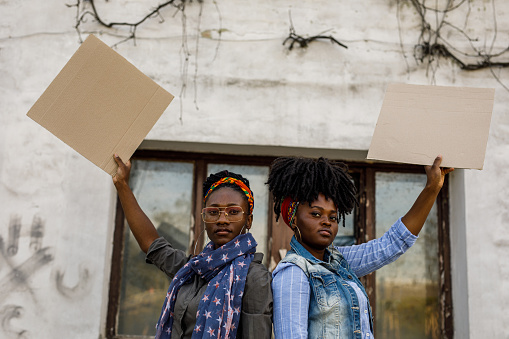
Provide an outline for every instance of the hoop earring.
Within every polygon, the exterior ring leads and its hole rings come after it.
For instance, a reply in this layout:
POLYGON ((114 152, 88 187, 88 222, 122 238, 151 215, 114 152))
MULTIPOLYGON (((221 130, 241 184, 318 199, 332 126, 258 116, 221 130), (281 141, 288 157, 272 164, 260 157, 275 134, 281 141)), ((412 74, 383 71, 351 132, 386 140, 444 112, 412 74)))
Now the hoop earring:
POLYGON ((196 252, 196 248, 199 242, 200 241, 198 241, 202 234, 204 233, 205 229, 203 229, 199 236, 197 238, 195 244, 194 252, 192 253, 196 256, 197 255, 196 252))
POLYGON ((299 235, 299 239, 302 240, 302 238, 301 233, 299 228, 295 225, 295 228, 293 230, 295 234, 295 229, 298 231, 299 235))
POLYGON ((243 234, 244 229, 246 228, 246 234, 249 233, 250 229, 245 227, 247 226, 247 224, 247 223, 244 225, 243 226, 240 233, 239 234, 239 235, 243 234))

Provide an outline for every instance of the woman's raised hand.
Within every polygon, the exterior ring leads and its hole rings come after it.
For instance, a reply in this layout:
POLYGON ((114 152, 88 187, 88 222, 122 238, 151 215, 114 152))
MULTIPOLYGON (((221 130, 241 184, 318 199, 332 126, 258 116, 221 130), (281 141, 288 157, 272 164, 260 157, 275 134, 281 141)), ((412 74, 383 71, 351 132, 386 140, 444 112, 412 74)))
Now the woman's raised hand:
POLYGON ((140 207, 133 193, 128 184, 129 177, 131 166, 131 162, 124 163, 116 153, 114 159, 118 165, 117 171, 112 177, 114 185, 117 190, 118 196, 122 205, 127 222, 142 251, 147 253, 149 247, 153 241, 159 237, 157 231, 152 223, 140 207))
POLYGON ((440 167, 442 160, 442 156, 440 155, 436 157, 432 166, 425 166, 425 170, 427 177, 427 181, 426 186, 437 190, 438 192, 442 188, 444 183, 445 175, 453 171, 455 168, 444 168, 440 167))
POLYGON ((116 173, 112 176, 113 182, 116 185, 122 183, 128 184, 130 171, 131 169, 131 163, 129 159, 127 162, 128 163, 124 163, 120 157, 116 154, 115 153, 114 158, 114 159, 118 166, 116 173))
POLYGON ((418 235, 421 230, 432 207, 444 183, 445 175, 453 171, 453 168, 441 168, 440 165, 442 161, 442 156, 440 155, 436 157, 432 166, 425 166, 425 170, 427 177, 427 181, 426 185, 408 212, 403 216, 401 220, 412 234, 418 235))

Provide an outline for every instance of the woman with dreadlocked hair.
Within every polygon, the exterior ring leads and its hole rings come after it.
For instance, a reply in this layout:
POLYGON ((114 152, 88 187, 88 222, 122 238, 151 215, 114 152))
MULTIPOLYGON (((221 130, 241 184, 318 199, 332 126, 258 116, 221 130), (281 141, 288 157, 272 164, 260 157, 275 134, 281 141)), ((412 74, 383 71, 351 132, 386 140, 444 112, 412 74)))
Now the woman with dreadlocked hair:
POLYGON ((128 224, 140 247, 146 254, 146 261, 155 265, 172 279, 156 327, 156 338, 270 338, 272 330, 272 304, 271 275, 262 263, 263 253, 255 253, 257 243, 249 231, 252 225, 254 203, 253 194, 249 186, 249 181, 241 175, 226 171, 211 174, 203 184, 203 201, 202 218, 210 241, 202 252, 194 256, 187 256, 185 252, 175 249, 163 238, 159 236, 154 226, 139 206, 128 184, 131 161, 125 163, 115 154, 115 160, 119 167, 113 178, 128 224))
POLYGON ((275 201, 274 210, 278 219, 281 214, 286 224, 295 232, 290 243, 291 249, 273 272, 274 322, 275 339, 318 338, 373 338, 373 327, 371 310, 365 289, 358 278, 376 270, 394 261, 414 244, 443 184, 445 175, 454 169, 439 168, 442 160, 440 155, 431 166, 425 166, 427 181, 426 185, 408 212, 402 217, 380 238, 358 245, 342 247, 331 246, 338 231, 338 225, 341 218, 344 226, 345 215, 349 214, 357 203, 355 187, 344 164, 321 158, 317 160, 302 158, 279 158, 274 161, 269 172, 268 184, 275 201))

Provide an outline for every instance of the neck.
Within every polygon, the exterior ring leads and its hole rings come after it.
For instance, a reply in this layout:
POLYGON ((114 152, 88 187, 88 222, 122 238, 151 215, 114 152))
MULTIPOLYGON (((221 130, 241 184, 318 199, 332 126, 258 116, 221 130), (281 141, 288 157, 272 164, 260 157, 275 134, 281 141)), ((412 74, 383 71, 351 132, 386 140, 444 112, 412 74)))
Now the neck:
POLYGON ((325 248, 321 249, 322 248, 315 248, 311 247, 306 244, 305 244, 300 240, 297 241, 311 254, 317 259, 321 260, 322 261, 324 260, 325 250, 325 248))

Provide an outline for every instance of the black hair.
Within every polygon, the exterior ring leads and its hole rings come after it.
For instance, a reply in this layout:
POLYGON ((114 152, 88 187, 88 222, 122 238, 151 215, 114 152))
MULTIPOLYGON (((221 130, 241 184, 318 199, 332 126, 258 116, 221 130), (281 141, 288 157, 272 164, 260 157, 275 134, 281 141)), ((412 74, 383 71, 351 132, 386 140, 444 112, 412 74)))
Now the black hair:
POLYGON ((278 220, 281 210, 281 203, 284 198, 289 197, 295 201, 313 203, 321 192, 327 199, 331 199, 337 207, 338 213, 343 220, 343 227, 345 224, 345 215, 350 214, 353 208, 358 204, 356 196, 356 188, 351 177, 348 173, 348 168, 346 164, 321 157, 316 159, 297 157, 282 157, 274 160, 271 166, 267 183, 274 199, 274 211, 278 220))
MULTIPOLYGON (((203 196, 204 198, 212 185, 223 178, 227 177, 231 177, 237 179, 241 181, 251 190, 249 180, 241 175, 236 173, 225 170, 212 174, 210 174, 204 182, 203 185, 203 196)), ((239 186, 235 184, 231 183, 221 183, 216 189, 224 187, 229 187, 241 193, 244 199, 248 200, 245 194, 239 186)))

